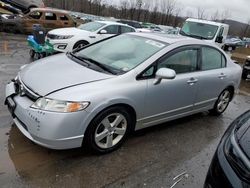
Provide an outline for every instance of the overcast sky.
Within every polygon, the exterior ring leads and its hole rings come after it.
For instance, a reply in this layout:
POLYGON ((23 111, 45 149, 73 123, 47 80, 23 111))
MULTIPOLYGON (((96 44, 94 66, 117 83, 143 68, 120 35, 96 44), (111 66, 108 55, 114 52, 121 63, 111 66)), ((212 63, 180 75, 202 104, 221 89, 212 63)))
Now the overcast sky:
MULTIPOLYGON (((222 13, 223 11, 228 10, 231 16, 231 19, 246 23, 250 20, 250 0, 176 0, 178 5, 183 9, 181 16, 186 16, 187 11, 188 12, 192 12, 193 16, 197 16, 197 7, 202 7, 200 8, 206 9, 205 13, 209 19, 213 13, 217 10, 222 13)), ((113 0, 114 3, 118 3, 122 0, 113 0)), ((158 0, 159 3, 162 0, 158 0)), ((150 1, 154 1, 152 0, 147 0, 150 1)))

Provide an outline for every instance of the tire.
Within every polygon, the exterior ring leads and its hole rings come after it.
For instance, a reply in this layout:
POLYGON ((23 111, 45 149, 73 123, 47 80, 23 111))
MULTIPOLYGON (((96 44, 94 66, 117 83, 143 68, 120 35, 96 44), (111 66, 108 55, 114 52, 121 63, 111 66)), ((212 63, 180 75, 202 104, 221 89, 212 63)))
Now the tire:
POLYGON ((34 58, 35 52, 33 49, 30 49, 29 54, 31 58, 34 58))
POLYGON ((248 72, 247 71, 243 69, 242 75, 242 79, 247 79, 248 75, 248 72))
POLYGON ((96 116, 90 124, 88 128, 85 133, 85 143, 88 148, 94 152, 99 154, 103 154, 111 152, 119 148, 123 143, 126 139, 131 129, 133 122, 131 117, 126 109, 122 107, 116 106, 118 107, 111 107, 103 111, 96 116), (118 122, 114 124, 115 121, 119 121, 118 122))
POLYGON ((231 100, 233 94, 231 90, 227 89, 226 89, 222 91, 217 100, 212 110, 210 110, 210 113, 213 115, 219 116, 220 115, 226 110, 231 100))
POLYGON ((87 41, 79 41, 73 46, 73 50, 82 48, 83 47, 89 44, 87 41))
POLYGON ((34 60, 37 60, 41 58, 41 57, 40 53, 36 52, 34 54, 34 60))

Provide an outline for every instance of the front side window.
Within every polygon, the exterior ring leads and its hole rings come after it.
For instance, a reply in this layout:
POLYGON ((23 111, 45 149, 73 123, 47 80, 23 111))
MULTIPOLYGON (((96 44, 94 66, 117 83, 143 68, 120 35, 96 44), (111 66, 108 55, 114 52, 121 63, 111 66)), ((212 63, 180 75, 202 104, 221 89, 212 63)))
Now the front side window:
POLYGON ((226 66, 226 60, 224 56, 221 52, 216 49, 208 47, 202 47, 202 63, 201 70, 210 70, 215 69, 222 68, 226 66))
POLYGON ((80 51, 75 53, 76 56, 83 57, 87 57, 92 59, 104 65, 112 68, 121 72, 125 72, 129 71, 134 68, 138 65, 142 63, 150 57, 168 45, 167 43, 160 42, 147 38, 126 34, 124 34, 96 44, 88 47, 80 51))
POLYGON ((119 27, 118 25, 111 25, 106 27, 103 29, 107 31, 107 34, 118 34, 119 32, 118 33, 119 27))
POLYGON ((187 73, 192 72, 197 70, 197 64, 198 50, 196 49, 186 49, 176 53, 169 57, 161 59, 158 65, 157 69, 164 68, 174 69, 177 74, 183 73, 187 73))
POLYGON ((102 27, 106 25, 106 24, 98 22, 88 22, 90 23, 82 24, 77 28, 79 29, 87 31, 94 32, 98 30, 102 27))
POLYGON ((42 15, 42 12, 34 11, 35 12, 31 12, 29 15, 29 17, 33 18, 34 19, 40 19, 42 15))

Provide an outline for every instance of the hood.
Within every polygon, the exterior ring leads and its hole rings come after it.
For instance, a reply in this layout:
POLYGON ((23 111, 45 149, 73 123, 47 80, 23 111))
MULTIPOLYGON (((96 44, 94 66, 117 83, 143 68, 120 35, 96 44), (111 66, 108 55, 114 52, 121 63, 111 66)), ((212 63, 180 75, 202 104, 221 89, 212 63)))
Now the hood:
POLYGON ((91 32, 80 29, 74 27, 70 27, 68 28, 64 28, 56 29, 49 31, 49 34, 58 35, 82 35, 91 33, 91 32))
POLYGON ((93 70, 83 66, 68 58, 66 54, 59 54, 34 62, 22 69, 19 75, 22 82, 29 88, 34 92, 41 96, 45 96, 50 93, 59 90, 76 85, 102 80, 114 77, 113 75, 110 75, 93 70))
POLYGON ((240 134, 238 134, 239 141, 239 145, 240 145, 243 151, 247 156, 250 160, 250 116, 249 119, 240 129, 243 129, 238 131, 242 133, 240 134))

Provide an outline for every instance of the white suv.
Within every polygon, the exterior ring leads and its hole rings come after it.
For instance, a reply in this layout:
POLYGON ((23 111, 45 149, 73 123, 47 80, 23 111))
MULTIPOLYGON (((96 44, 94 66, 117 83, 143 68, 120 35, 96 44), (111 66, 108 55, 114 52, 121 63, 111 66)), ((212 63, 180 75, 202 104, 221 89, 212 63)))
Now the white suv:
POLYGON ((52 45, 54 46, 54 50, 60 52, 66 52, 71 51, 77 48, 80 48, 84 46, 101 40, 112 36, 124 33, 131 32, 136 32, 135 28, 132 27, 127 25, 115 22, 105 21, 94 21, 96 22, 91 22, 84 24, 83 24, 76 28, 64 28, 52 30, 47 34, 47 38, 52 45))

